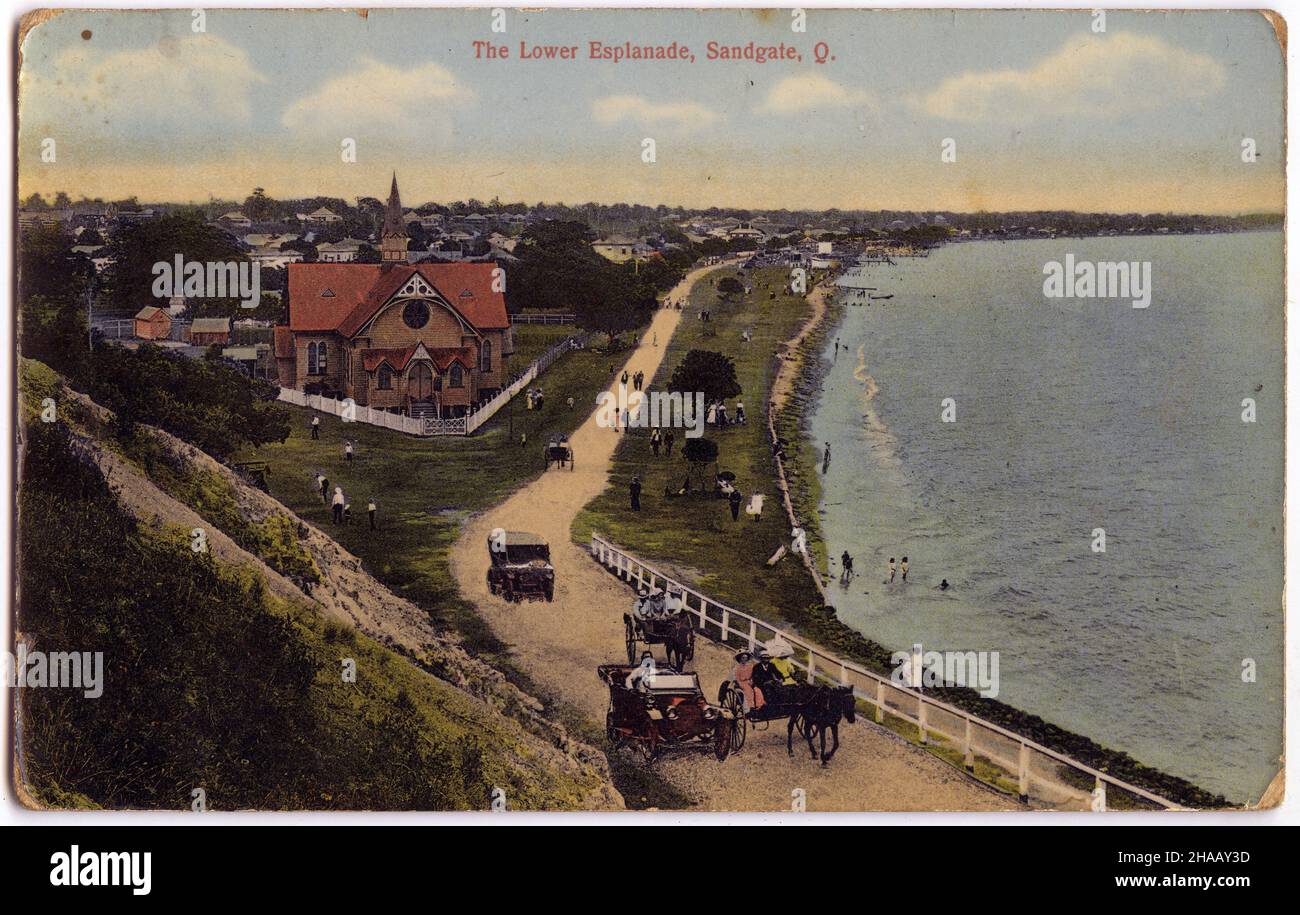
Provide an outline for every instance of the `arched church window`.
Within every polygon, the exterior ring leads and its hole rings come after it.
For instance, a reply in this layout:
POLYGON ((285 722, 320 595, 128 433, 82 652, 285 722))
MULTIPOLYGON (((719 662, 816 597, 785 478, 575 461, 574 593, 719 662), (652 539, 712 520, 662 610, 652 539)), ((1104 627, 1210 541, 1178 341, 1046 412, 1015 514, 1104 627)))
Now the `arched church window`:
POLYGON ((379 366, 378 373, 378 388, 381 390, 392 390, 393 371, 385 362, 379 366))
POLYGON ((449 373, 449 386, 453 388, 458 388, 463 387, 464 383, 462 366, 458 363, 453 363, 450 368, 449 373))
POLYGON ((480 372, 491 372, 491 364, 492 348, 491 341, 483 341, 480 356, 480 372))

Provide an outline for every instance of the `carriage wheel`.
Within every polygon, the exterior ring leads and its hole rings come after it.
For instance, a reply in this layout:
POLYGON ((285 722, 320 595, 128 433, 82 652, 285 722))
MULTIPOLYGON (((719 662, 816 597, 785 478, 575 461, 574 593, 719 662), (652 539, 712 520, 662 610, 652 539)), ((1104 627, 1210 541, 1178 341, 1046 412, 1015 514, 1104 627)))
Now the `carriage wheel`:
POLYGON ((625 632, 626 648, 628 663, 631 665, 636 663, 636 634, 632 623, 625 615, 625 632))
POLYGON ((715 726, 714 741, 714 753, 719 762, 726 760, 734 745, 734 734, 737 723, 734 719, 720 718, 715 726))
POLYGON ((748 722, 745 716, 743 694, 737 685, 731 685, 723 696, 722 705, 733 714, 734 727, 731 737, 731 750, 736 753, 743 748, 747 736, 748 722))
POLYGON ((647 733, 638 736, 635 740, 637 748, 641 753, 646 764, 652 763, 657 757, 660 749, 657 729, 652 722, 647 722, 647 733))

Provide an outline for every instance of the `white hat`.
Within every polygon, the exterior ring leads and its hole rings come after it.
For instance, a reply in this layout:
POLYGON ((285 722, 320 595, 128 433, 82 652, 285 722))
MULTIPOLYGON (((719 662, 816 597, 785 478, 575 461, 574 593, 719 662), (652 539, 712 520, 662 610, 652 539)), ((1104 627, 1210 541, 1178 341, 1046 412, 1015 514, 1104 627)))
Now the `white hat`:
POLYGON ((764 644, 764 648, 769 656, 775 658, 786 658, 791 657, 794 653, 793 646, 780 636, 775 636, 764 644))

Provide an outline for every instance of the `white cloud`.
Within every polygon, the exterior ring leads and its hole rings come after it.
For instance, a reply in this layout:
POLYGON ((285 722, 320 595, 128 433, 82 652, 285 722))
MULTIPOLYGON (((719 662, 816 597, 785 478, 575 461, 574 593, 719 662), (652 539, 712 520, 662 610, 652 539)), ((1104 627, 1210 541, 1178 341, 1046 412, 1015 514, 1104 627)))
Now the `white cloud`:
POLYGON ((819 74, 806 73, 786 77, 774 85, 768 93, 766 99, 755 110, 762 113, 789 114, 809 110, 854 107, 876 108, 877 104, 873 95, 865 90, 849 89, 819 74))
POLYGON ((1028 68, 968 72, 947 80, 930 92, 912 100, 913 104, 931 116, 961 121, 1022 119, 1039 116, 1085 116, 1102 117, 1158 108, 1172 100, 1205 98, 1221 89, 1226 81, 1226 69, 1211 57, 1169 45, 1159 38, 1121 32, 1105 36, 1086 34, 1069 41, 1057 51, 1028 68))
POLYGON ((200 34, 166 38, 147 48, 124 50, 102 55, 94 48, 77 46, 61 53, 53 63, 55 78, 35 77, 24 80, 24 103, 31 102, 35 112, 58 117, 65 123, 90 122, 107 131, 122 130, 134 133, 186 133, 210 123, 216 132, 250 119, 252 90, 268 79, 254 67, 245 51, 213 35, 200 34))
POLYGON ((363 56, 357 66, 342 75, 326 81, 315 91, 287 107, 281 118, 282 124, 291 129, 329 130, 349 133, 371 128, 383 129, 393 133, 401 131, 403 125, 412 128, 428 126, 430 119, 442 119, 452 106, 463 106, 475 101, 474 93, 458 83, 450 71, 434 62, 408 69, 403 69, 363 56))
POLYGON ((720 115, 707 107, 693 102, 661 103, 653 102, 641 96, 626 95, 605 96, 593 102, 592 113, 598 124, 609 125, 630 121, 649 126, 665 124, 677 127, 707 127, 719 120, 720 115))

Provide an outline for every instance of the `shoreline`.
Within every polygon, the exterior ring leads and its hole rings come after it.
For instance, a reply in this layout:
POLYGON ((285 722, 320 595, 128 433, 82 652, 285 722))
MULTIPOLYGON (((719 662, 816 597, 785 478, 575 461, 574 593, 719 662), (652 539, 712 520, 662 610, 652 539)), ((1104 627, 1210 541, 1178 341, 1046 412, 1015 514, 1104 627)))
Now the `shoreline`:
MULTIPOLYGON (((795 360, 781 359, 781 371, 793 365, 790 388, 781 391, 780 406, 775 403, 778 382, 774 379, 768 414, 773 436, 780 433, 789 446, 785 461, 775 460, 778 485, 785 494, 791 518, 804 517, 803 529, 808 533, 809 554, 804 558, 824 599, 827 595, 821 574, 811 557, 815 547, 825 552, 820 523, 820 489, 816 474, 817 457, 808 435, 809 421, 821 392, 821 352, 832 316, 842 319, 842 310, 827 303, 834 291, 834 280, 841 271, 834 271, 825 282, 828 294, 819 296, 810 319, 790 342, 798 347, 795 360)), ((1246 805, 1233 803, 1198 786, 1188 780, 1144 765, 1123 752, 1106 747, 1083 735, 1066 730, 1042 718, 996 700, 983 698, 973 689, 961 687, 940 687, 929 690, 941 699, 1148 790, 1191 807, 1219 809, 1245 809, 1246 805)), ((833 604, 826 599, 816 613, 794 611, 792 619, 801 634, 825 648, 841 652, 883 674, 890 670, 891 650, 838 619, 833 604)), ((823 288, 820 282, 808 298, 823 288)))

